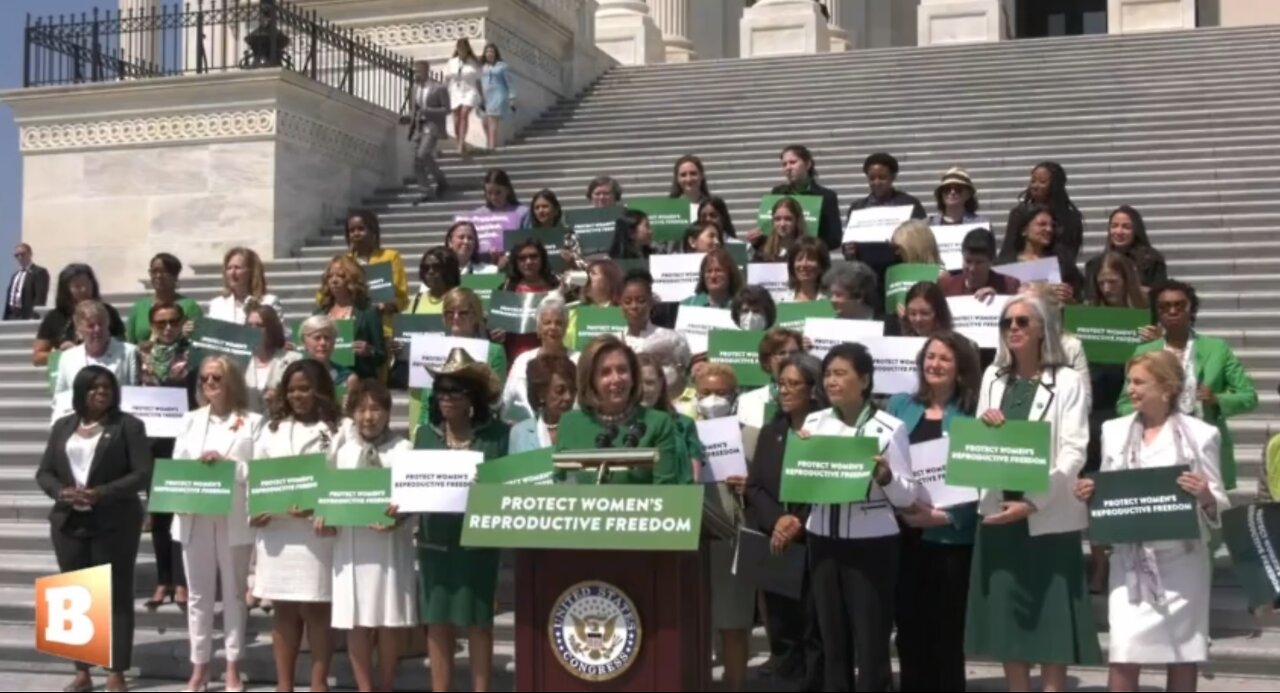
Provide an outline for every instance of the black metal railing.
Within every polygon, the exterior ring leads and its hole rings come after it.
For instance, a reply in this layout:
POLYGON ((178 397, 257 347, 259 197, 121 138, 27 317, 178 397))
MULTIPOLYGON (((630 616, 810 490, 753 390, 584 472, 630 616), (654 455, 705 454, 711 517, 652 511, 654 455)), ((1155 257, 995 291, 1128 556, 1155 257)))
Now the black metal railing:
POLYGON ((263 68, 285 68, 369 101, 397 109, 413 76, 412 61, 316 14, 279 0, 203 0, 154 7, 146 11, 95 10, 91 13, 28 18, 24 38, 24 86, 30 87, 130 80, 263 68))

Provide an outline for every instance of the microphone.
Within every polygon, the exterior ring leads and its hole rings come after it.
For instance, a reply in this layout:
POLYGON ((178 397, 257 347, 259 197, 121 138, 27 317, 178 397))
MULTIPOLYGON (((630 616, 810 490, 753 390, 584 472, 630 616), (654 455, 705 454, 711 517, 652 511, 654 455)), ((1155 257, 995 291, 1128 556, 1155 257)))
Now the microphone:
POLYGON ((639 421, 631 426, 623 442, 625 447, 635 448, 639 446, 639 440, 647 431, 647 426, 643 421, 639 421))
POLYGON ((613 439, 617 436, 618 428, 616 424, 610 424, 607 428, 598 435, 595 441, 597 448, 610 448, 613 444, 613 439))

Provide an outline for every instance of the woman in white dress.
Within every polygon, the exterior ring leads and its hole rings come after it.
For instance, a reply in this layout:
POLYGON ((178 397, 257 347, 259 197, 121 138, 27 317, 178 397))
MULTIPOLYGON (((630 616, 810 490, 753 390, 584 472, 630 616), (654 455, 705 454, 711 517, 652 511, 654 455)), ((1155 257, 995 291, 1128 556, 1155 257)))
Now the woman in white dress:
POLYGON ((483 100, 481 81, 483 74, 482 66, 468 39, 458 39, 453 57, 448 61, 446 78, 453 112, 454 130, 458 145, 459 155, 467 155, 466 143, 471 113, 475 109, 481 107, 483 100))
POLYGON ((226 646, 226 691, 243 690, 238 664, 244 648, 247 613, 244 597, 255 533, 248 523, 246 489, 248 466, 265 419, 251 411, 243 376, 233 360, 223 355, 206 358, 200 368, 198 399, 205 406, 184 416, 182 432, 176 439, 172 459, 208 462, 230 461, 236 464, 236 486, 232 499, 232 510, 229 516, 177 515, 173 527, 173 536, 184 548, 183 556, 188 577, 188 621, 193 671, 186 690, 207 690, 213 649, 214 606, 221 588, 226 646))
POLYGON ((274 309, 278 317, 283 321, 284 315, 280 301, 275 295, 268 293, 263 263, 255 251, 241 246, 228 250, 224 257, 224 289, 222 295, 211 299, 205 317, 237 324, 246 324, 248 309, 256 305, 267 305, 274 309))
MULTIPOLYGON (((1109 687, 1110 691, 1137 691, 1142 665, 1167 665, 1167 691, 1196 691, 1199 664, 1208 660, 1212 561, 1208 545, 1211 529, 1219 528, 1229 501, 1222 483, 1219 460, 1220 435, 1216 427, 1179 412, 1178 405, 1184 374, 1178 359, 1168 352, 1156 351, 1139 354, 1129 362, 1127 389, 1137 413, 1106 422, 1102 429, 1102 472, 1186 465, 1191 469, 1176 481, 1181 490, 1196 500, 1201 522, 1201 537, 1197 540, 1128 544, 1112 547, 1109 613, 1111 643, 1109 687)), ((1093 495, 1095 483, 1091 478, 1077 481, 1076 496, 1086 503, 1093 495)))
MULTIPOLYGON (((317 531, 311 518, 313 511, 294 507, 286 515, 258 515, 250 523, 258 529, 256 544, 256 572, 253 593, 257 599, 271 600, 274 610, 272 638, 279 690, 293 690, 295 667, 305 627, 312 658, 310 691, 325 691, 332 653, 331 622, 333 540, 317 531)), ((277 397, 279 404, 256 446, 253 465, 272 464, 272 458, 314 454, 329 455, 341 418, 328 369, 319 362, 307 358, 287 367, 277 397)))
MULTIPOLYGON (((413 540, 414 522, 406 522, 409 516, 400 516, 392 525, 337 530, 334 552, 332 627, 348 631, 348 654, 360 691, 394 691, 399 647, 405 629, 417 624, 416 557, 413 540), (375 635, 379 653, 377 686, 375 686, 373 654, 375 635)), ((392 398, 386 387, 376 380, 364 378, 350 392, 347 409, 349 420, 344 423, 334 445, 334 462, 337 469, 389 467, 388 453, 412 449, 411 442, 389 430, 392 398)), ((393 507, 388 509, 390 515, 396 516, 393 507)))
POLYGON ((288 350, 285 328, 273 308, 266 305, 260 305, 249 310, 246 324, 263 330, 263 338, 244 375, 245 382, 249 390, 250 410, 260 414, 268 415, 285 371, 289 365, 304 358, 301 353, 288 350))

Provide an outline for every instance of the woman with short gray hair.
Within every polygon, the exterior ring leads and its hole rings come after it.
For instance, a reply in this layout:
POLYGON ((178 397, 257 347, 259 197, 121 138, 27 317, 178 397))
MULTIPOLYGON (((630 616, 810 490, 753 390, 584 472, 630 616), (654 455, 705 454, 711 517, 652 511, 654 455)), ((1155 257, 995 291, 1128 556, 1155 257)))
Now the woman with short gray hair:
POLYGON ((867 320, 875 319, 875 298, 877 294, 878 282, 875 272, 867 265, 861 262, 853 261, 833 267, 825 273, 822 279, 823 290, 830 298, 836 313, 836 318, 867 320))
POLYGON ((564 300, 554 293, 540 303, 537 313, 537 333, 540 345, 519 355, 515 360, 507 376, 502 396, 502 417, 505 422, 516 423, 534 417, 534 412, 528 397, 528 366, 541 355, 566 356, 576 362, 576 355, 569 354, 564 345, 569 319, 568 307, 564 300))
POLYGON ((1096 665, 1102 662, 1081 546, 1081 533, 1089 523, 1086 508, 1074 495, 1076 479, 1084 465, 1088 438, 1089 399, 1083 378, 1068 366, 1061 344, 1058 322, 1041 299, 1023 294, 1011 299, 1002 311, 999 325, 1001 340, 996 361, 984 374, 977 409, 986 425, 996 427, 1017 419, 1049 422, 1049 489, 1041 494, 984 489, 978 506, 983 519, 976 536, 967 613, 965 648, 967 656, 1003 662, 1008 690, 1030 690, 1031 666, 1040 663, 1045 690, 1066 690, 1068 665, 1096 665))
POLYGON ((63 352, 59 361, 54 391, 55 395, 71 391, 75 377, 80 370, 89 365, 104 366, 116 376, 121 387, 139 385, 141 371, 139 355, 134 346, 112 336, 110 332, 112 314, 103 303, 95 299, 88 299, 76 305, 73 312, 73 321, 80 344, 63 352))

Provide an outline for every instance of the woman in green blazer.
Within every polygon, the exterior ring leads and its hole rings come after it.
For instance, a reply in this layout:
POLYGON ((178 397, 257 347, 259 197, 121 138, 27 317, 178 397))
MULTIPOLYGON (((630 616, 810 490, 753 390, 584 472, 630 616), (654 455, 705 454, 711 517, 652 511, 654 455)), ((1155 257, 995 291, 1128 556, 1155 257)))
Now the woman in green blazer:
MULTIPOLYGON (((561 419, 556 448, 559 452, 608 448, 652 448, 657 450, 659 457, 654 467, 613 472, 607 479, 607 483, 652 484, 676 484, 692 482, 692 475, 687 461, 680 458, 676 426, 670 414, 643 406, 639 363, 636 354, 617 337, 609 335, 596 338, 583 351, 578 364, 578 401, 581 409, 566 413, 561 419)), ((576 483, 595 484, 595 472, 577 472, 576 483)))
MULTIPOLYGON (((500 559, 497 549, 471 549, 460 547, 463 514, 425 514, 420 517, 419 533, 420 613, 422 623, 428 627, 428 641, 433 691, 451 691, 458 628, 467 630, 472 674, 472 690, 490 691, 493 651, 494 606, 500 559)), ((501 391, 501 382, 487 365, 474 361, 465 350, 457 347, 434 375, 433 390, 428 401, 428 422, 417 429, 414 448, 421 450, 465 450, 482 452, 485 462, 508 455, 509 430, 490 407, 501 391)))
MULTIPOLYGON (((1153 287, 1150 294, 1153 319, 1163 332, 1165 337, 1140 346, 1137 353, 1166 349, 1179 358, 1186 375, 1184 387, 1177 409, 1216 426, 1221 434, 1221 469, 1225 488, 1230 491, 1237 486, 1237 472, 1233 441, 1227 423, 1228 418, 1250 412, 1258 406, 1258 398, 1253 381, 1225 340, 1196 333, 1194 328, 1199 306, 1199 300, 1193 287, 1179 281, 1164 281, 1153 287)), ((1118 415, 1123 416, 1135 412, 1126 387, 1120 395, 1117 405, 1118 415)))
POLYGON ((350 320, 354 322, 354 343, 355 359, 353 373, 359 378, 375 378, 385 382, 388 355, 382 323, 382 314, 368 298, 368 287, 363 270, 349 255, 334 257, 325 273, 319 293, 318 309, 313 314, 326 316, 333 320, 350 320))

